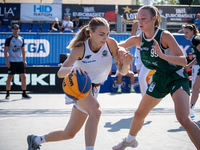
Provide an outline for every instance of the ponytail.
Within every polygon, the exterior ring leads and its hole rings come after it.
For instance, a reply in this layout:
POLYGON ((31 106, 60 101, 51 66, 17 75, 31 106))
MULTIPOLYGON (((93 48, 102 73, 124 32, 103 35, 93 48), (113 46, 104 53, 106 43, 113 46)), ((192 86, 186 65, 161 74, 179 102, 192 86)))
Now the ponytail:
POLYGON ((161 16, 157 8, 155 6, 154 8, 156 12, 156 16, 155 27, 160 27, 161 20, 161 16))
POLYGON ((185 28, 186 28, 192 31, 193 31, 195 36, 198 36, 199 32, 195 24, 189 24, 184 27, 185 28))
POLYGON ((81 30, 80 29, 74 38, 73 38, 67 48, 69 49, 73 49, 75 47, 79 47, 83 45, 86 40, 90 37, 89 30, 89 25, 85 25, 81 30))

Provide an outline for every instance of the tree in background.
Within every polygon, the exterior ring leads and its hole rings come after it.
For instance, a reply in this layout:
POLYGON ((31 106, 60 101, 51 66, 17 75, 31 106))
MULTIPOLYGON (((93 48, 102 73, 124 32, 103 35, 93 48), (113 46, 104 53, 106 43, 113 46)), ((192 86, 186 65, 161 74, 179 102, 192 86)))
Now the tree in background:
POLYGON ((178 5, 179 3, 179 1, 177 0, 154 0, 153 3, 153 5, 178 5))
POLYGON ((153 5, 200 5, 200 0, 153 0, 153 5))

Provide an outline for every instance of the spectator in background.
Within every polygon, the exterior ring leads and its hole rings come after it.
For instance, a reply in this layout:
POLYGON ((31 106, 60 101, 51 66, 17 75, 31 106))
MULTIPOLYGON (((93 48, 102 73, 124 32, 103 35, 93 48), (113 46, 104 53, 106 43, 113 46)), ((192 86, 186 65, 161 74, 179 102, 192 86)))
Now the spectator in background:
MULTIPOLYGON (((130 69, 126 75, 124 75, 130 78, 130 82, 131 86, 130 91, 131 93, 135 93, 134 86, 134 74, 132 64, 130 64, 130 69)), ((122 83, 122 79, 123 75, 120 74, 118 70, 117 69, 116 76, 117 76, 118 90, 117 92, 119 93, 123 92, 121 91, 122 89, 121 90, 122 83)))
POLYGON ((200 12, 199 14, 198 12, 197 17, 194 22, 194 23, 198 29, 199 31, 200 29, 200 12))
MULTIPOLYGON (((194 60, 193 54, 192 51, 189 51, 187 54, 187 64, 188 64, 194 60)), ((191 66, 190 68, 192 68, 191 66)))
POLYGON ((4 15, 1 19, 0 22, 0 26, 3 25, 7 25, 9 29, 10 29, 12 25, 12 21, 10 17, 8 17, 8 13, 6 13, 8 12, 4 13, 4 15))
POLYGON ((73 21, 73 27, 74 29, 78 29, 82 28, 83 24, 81 20, 80 21, 79 16, 76 16, 74 20, 73 21))
POLYGON ((27 66, 25 53, 24 40, 20 35, 19 37, 19 26, 16 24, 15 23, 12 27, 12 29, 13 35, 8 37, 5 42, 4 52, 5 62, 6 60, 6 65, 8 69, 8 77, 6 83, 6 89, 7 93, 5 99, 9 99, 10 97, 9 90, 10 92, 11 86, 11 82, 14 74, 20 74, 21 84, 22 92, 23 90, 22 97, 23 99, 27 99, 32 98, 26 94, 26 74, 25 67, 27 66), (9 54, 7 57, 7 53, 9 54))
POLYGON ((180 34, 185 32, 183 32, 185 25, 182 25, 180 30, 177 32, 180 34))
POLYGON ((55 21, 53 25, 52 26, 52 30, 57 30, 55 31, 60 30, 61 30, 61 27, 59 23, 58 18, 55 18, 55 21))
POLYGON ((70 16, 68 15, 64 15, 64 18, 62 22, 62 26, 61 27, 63 31, 71 31, 73 28, 73 23, 74 22, 70 21, 70 16))
MULTIPOLYGON (((187 64, 190 64, 194 59, 192 51, 189 51, 187 54, 187 64)), ((189 77, 189 80, 192 75, 192 67, 190 67, 190 68, 186 70, 189 77)), ((190 89, 191 87, 192 83, 191 85, 191 79, 189 82, 190 89)))

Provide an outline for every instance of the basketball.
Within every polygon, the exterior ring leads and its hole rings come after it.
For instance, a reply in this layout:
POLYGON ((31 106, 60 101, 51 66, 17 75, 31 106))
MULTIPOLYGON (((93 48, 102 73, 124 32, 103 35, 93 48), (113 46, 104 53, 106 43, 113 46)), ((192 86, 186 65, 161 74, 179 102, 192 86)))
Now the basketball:
POLYGON ((78 71, 76 75, 73 71, 71 74, 67 74, 64 79, 62 85, 63 90, 66 95, 70 98, 74 100, 80 100, 86 98, 89 94, 92 88, 92 85, 91 80, 87 74, 86 73, 85 75, 81 73, 81 75, 79 75, 78 71))

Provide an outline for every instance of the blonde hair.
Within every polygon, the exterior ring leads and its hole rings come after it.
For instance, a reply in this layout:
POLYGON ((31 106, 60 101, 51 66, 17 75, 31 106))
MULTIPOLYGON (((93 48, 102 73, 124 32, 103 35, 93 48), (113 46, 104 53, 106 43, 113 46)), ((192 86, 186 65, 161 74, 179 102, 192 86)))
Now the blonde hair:
POLYGON ((195 36, 198 36, 199 31, 198 30, 195 25, 196 24, 189 24, 184 27, 185 28, 186 28, 192 31, 193 31, 195 36))
POLYGON ((159 12, 157 8, 153 6, 147 5, 143 5, 145 6, 140 7, 138 11, 142 9, 146 9, 149 10, 150 13, 152 18, 155 16, 156 18, 155 24, 154 24, 156 28, 159 27, 160 27, 161 17, 159 12))
POLYGON ((67 48, 72 49, 75 47, 79 47, 83 45, 84 43, 90 36, 89 30, 92 30, 90 31, 95 32, 97 28, 97 27, 102 26, 108 26, 109 28, 109 24, 106 19, 99 17, 95 17, 93 18, 92 18, 88 25, 85 25, 76 35, 71 41, 67 48))

